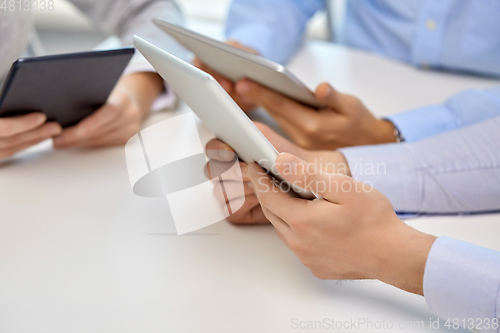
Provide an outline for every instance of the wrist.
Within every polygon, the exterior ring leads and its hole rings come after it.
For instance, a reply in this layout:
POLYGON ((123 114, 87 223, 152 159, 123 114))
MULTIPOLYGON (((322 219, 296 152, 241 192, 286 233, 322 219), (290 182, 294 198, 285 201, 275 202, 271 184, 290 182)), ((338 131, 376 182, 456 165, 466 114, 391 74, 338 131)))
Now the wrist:
POLYGON ((376 130, 377 134, 376 143, 380 144, 387 143, 393 143, 397 141, 396 139, 395 132, 395 128, 393 123, 387 120, 383 119, 378 119, 377 122, 376 130))
POLYGON ((135 72, 122 77, 117 85, 117 89, 123 88, 127 90, 139 107, 144 118, 149 114, 151 106, 158 96, 163 92, 165 88, 163 80, 157 73, 149 72, 135 72))
POLYGON ((384 244, 384 249, 382 259, 383 264, 377 278, 383 282, 394 286, 400 289, 423 296, 423 278, 428 255, 436 237, 428 234, 423 233, 399 221, 397 228, 391 229, 392 240, 384 244))

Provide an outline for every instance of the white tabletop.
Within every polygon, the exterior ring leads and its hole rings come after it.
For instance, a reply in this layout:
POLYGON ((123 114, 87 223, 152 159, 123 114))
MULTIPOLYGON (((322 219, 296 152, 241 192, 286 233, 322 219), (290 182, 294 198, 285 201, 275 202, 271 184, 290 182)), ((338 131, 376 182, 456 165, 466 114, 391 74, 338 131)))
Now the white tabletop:
MULTIPOLYGON (((429 320, 437 319, 426 307, 424 299, 375 281, 350 282, 322 281, 314 277, 279 239, 271 226, 238 227, 224 221, 194 233, 177 237, 166 200, 159 198, 144 198, 134 195, 130 189, 123 148, 54 151, 43 145, 0 165, 0 332, 282 332, 297 331, 295 324, 328 319, 343 321, 364 319, 376 326, 390 322, 394 325, 418 326, 418 321, 423 321, 424 329, 405 329, 410 332, 429 330, 429 320)), ((445 100, 449 96, 466 88, 499 85, 498 81, 448 74, 422 71, 372 55, 313 41, 290 64, 291 70, 312 87, 324 80, 330 82, 340 90, 358 95, 379 116, 445 100)), ((419 229, 437 235, 446 235, 499 250, 500 215, 420 218, 408 222, 419 229)), ((149 119, 149 124, 188 110, 184 106, 180 111, 156 114, 149 119)), ((205 142, 211 135, 201 128, 205 142)), ((367 331, 365 326, 352 331, 367 331)))

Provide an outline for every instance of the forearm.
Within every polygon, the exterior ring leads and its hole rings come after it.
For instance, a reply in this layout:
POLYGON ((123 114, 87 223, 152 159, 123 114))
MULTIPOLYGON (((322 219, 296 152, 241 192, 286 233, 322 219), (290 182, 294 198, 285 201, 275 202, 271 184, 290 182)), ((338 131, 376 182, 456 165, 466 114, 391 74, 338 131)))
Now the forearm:
POLYGON ((351 173, 354 178, 368 183, 388 197, 397 212, 420 213, 460 213, 483 212, 500 210, 500 145, 500 116, 475 125, 410 144, 394 144, 346 148, 340 149, 350 166, 351 173))

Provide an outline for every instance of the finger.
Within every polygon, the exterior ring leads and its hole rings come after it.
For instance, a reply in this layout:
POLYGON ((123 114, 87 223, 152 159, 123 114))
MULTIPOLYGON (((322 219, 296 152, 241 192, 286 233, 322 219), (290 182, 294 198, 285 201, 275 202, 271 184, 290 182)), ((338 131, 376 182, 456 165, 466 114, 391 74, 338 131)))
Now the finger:
POLYGON ((233 149, 229 146, 223 142, 218 139, 213 139, 207 143, 206 148, 207 157, 216 160, 224 162, 229 162, 234 159, 235 153, 233 149))
MULTIPOLYGON (((223 183, 224 188, 224 192, 220 191, 220 187, 214 186, 213 194, 216 200, 220 206, 224 206, 229 203, 239 201, 247 196, 256 195, 252 185, 248 185, 252 182, 247 182, 243 183, 244 190, 241 192, 241 182, 225 181, 223 183)), ((215 184, 216 184, 220 181, 217 179, 210 180, 215 184)))
POLYGON ((351 96, 341 93, 336 90, 330 85, 325 82, 318 86, 315 92, 315 96, 318 101, 323 104, 329 107, 333 110, 341 114, 345 114, 349 113, 350 108, 346 105, 348 101, 351 96))
POLYGON ((254 122, 255 125, 268 140, 280 153, 287 152, 296 155, 302 154, 303 150, 294 144, 284 138, 275 132, 268 126, 264 124, 258 122, 254 122))
POLYGON ((279 234, 281 234, 284 239, 284 243, 288 245, 288 239, 292 236, 292 232, 290 226, 285 221, 275 214, 270 210, 262 206, 262 210, 265 216, 271 223, 275 228, 279 234))
POLYGON ((55 122, 49 122, 40 127, 24 133, 19 134, 6 138, 0 140, 0 149, 8 149, 15 148, 18 146, 23 146, 28 143, 36 141, 39 142, 54 136, 60 134, 62 130, 61 126, 55 122))
POLYGON ((274 131, 268 126, 262 123, 253 121, 253 123, 272 145, 280 152, 284 149, 289 148, 289 146, 294 146, 290 142, 278 134, 274 131))
POLYGON ((16 117, 12 117, 0 118, 0 138, 5 138, 17 135, 21 133, 30 131, 42 125, 46 120, 46 115, 38 112, 34 112, 23 116, 16 117))
POLYGON ((115 121, 119 118, 120 112, 118 108, 110 104, 106 104, 91 115, 76 125, 66 129, 60 136, 54 139, 54 143, 56 147, 70 146, 76 143, 77 141, 89 139, 93 136, 95 136, 98 130, 115 121))
POLYGON ((241 208, 231 214, 227 219, 227 220, 235 224, 269 224, 269 221, 264 214, 257 197, 254 195, 250 195, 245 197, 245 201, 241 207, 241 208))
POLYGON ((98 147, 124 145, 128 141, 133 134, 137 133, 138 129, 137 124, 133 123, 129 123, 122 119, 112 122, 105 126, 75 141, 67 143, 68 142, 60 143, 54 143, 54 148, 59 149, 73 147, 98 147))
POLYGON ((249 111, 255 108, 255 105, 249 100, 235 93, 234 85, 233 81, 205 66, 203 62, 197 58, 194 59, 193 64, 200 69, 211 75, 223 88, 231 97, 242 109, 245 112, 249 111))
POLYGON ((321 121, 316 109, 309 108, 290 99, 278 93, 268 89, 248 80, 241 80, 236 85, 236 92, 244 98, 251 101, 267 110, 270 114, 289 136, 295 142, 302 146, 306 146, 309 142, 309 136, 313 133, 317 131, 318 125, 321 121))
MULTIPOLYGON (((224 188, 229 202, 230 201, 242 197, 240 189, 241 185, 241 182, 235 181, 224 181, 224 188)), ((242 196, 246 196, 255 194, 255 189, 254 191, 253 184, 249 181, 243 183, 244 189, 244 195, 242 196)))
POLYGON ((193 65, 199 68, 203 67, 203 63, 201 61, 198 57, 195 57, 193 60, 193 65))
POLYGON ((316 111, 315 109, 309 108, 281 94, 260 85, 250 80, 245 79, 237 82, 235 91, 240 95, 251 100, 258 105, 265 108, 269 112, 274 115, 277 115, 285 118, 296 125, 301 125, 315 115, 316 111))
POLYGON ((86 148, 93 148, 111 146, 118 146, 123 145, 127 142, 131 135, 124 135, 123 129, 117 129, 112 131, 99 131, 99 133, 96 133, 96 136, 92 135, 91 137, 76 141, 69 144, 61 145, 53 145, 56 149, 73 147, 86 148))
MULTIPOLYGON (((249 166, 249 174, 256 194, 267 218, 271 217, 266 213, 271 212, 282 220, 286 224, 287 228, 291 227, 293 228, 294 221, 298 219, 302 214, 303 211, 307 211, 306 205, 311 201, 293 198, 287 193, 283 191, 272 183, 271 178, 256 163, 251 163, 249 166)), ((283 225, 278 224, 274 226, 278 228, 283 228, 283 225)), ((286 230, 279 230, 283 233, 286 230)), ((273 219, 269 221, 273 224, 273 219)))
POLYGON ((332 173, 326 173, 316 168, 314 164, 308 163, 289 153, 283 153, 278 156, 275 166, 281 176, 290 183, 307 190, 311 191, 332 203, 342 204, 351 197, 353 192, 357 189, 358 183, 351 178, 345 175, 332 173))
POLYGON ((0 159, 10 157, 17 153, 21 151, 37 144, 48 139, 48 138, 44 136, 40 136, 30 140, 29 140, 23 143, 10 148, 4 149, 0 149, 0 159))
POLYGON ((119 119, 125 107, 119 107, 119 105, 124 104, 119 100, 124 95, 120 94, 114 94, 110 96, 110 100, 103 106, 101 107, 95 112, 81 121, 78 125, 82 135, 93 132, 119 119))
POLYGON ((206 165, 204 170, 205 174, 208 179, 213 179, 217 177, 221 176, 224 182, 228 181, 228 182, 232 181, 239 182, 243 181, 248 183, 251 179, 248 176, 248 169, 247 164, 243 162, 239 162, 240 166, 240 170, 231 167, 235 164, 223 163, 229 166, 225 166, 223 170, 228 170, 222 173, 215 167, 214 169, 214 163, 217 161, 210 160, 206 165))
POLYGON ((209 74, 219 83, 228 94, 233 94, 234 90, 234 85, 232 81, 221 75, 216 73, 216 72, 211 71, 209 74))
POLYGON ((67 134, 68 131, 73 131, 73 128, 68 128, 59 136, 54 139, 54 147, 58 149, 62 148, 77 147, 85 147, 113 145, 120 145, 125 143, 134 134, 138 132, 140 126, 139 126, 137 121, 130 121, 130 120, 125 113, 124 113, 113 121, 109 122, 103 126, 95 129, 90 128, 89 131, 80 136, 74 136, 75 133, 67 134), (68 139, 68 137, 63 137, 63 135, 73 136, 68 139))
POLYGON ((0 149, 0 159, 11 157, 15 154, 19 152, 37 144, 45 140, 46 139, 39 139, 37 140, 31 141, 15 147, 7 149, 4 150, 0 149))
POLYGON ((234 85, 232 81, 214 71, 210 68, 205 65, 198 57, 193 60, 193 64, 200 69, 211 75, 214 79, 218 81, 221 86, 229 93, 232 93, 234 89, 233 88, 234 85))

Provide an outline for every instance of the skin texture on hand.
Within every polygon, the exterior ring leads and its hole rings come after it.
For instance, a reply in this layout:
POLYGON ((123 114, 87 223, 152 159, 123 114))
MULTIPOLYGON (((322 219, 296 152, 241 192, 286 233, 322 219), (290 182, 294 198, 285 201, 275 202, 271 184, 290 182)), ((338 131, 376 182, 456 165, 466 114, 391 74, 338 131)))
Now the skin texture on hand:
POLYGON ((60 134, 62 130, 60 125, 54 122, 46 122, 46 116, 42 113, 37 112, 18 117, 6 118, 0 118, 0 159, 10 157, 16 153, 50 138, 60 134))
MULTIPOLYGON (((248 112, 254 109, 257 105, 250 100, 238 95, 235 91, 235 83, 230 80, 214 71, 204 64, 199 58, 194 58, 193 64, 204 71, 213 76, 226 91, 240 107, 243 111, 248 112)), ((235 41, 230 40, 226 43, 240 49, 241 49, 250 53, 258 55, 258 52, 253 49, 247 47, 235 41)))
MULTIPOLYGON (((288 152, 300 157, 303 159, 315 164, 318 168, 327 172, 335 172, 350 175, 349 167, 344 157, 340 152, 332 151, 307 151, 288 141, 276 133, 266 125, 259 123, 255 123, 256 126, 279 152, 288 152)), ((240 161, 240 168, 243 176, 244 186, 245 200, 241 208, 237 211, 232 213, 228 218, 229 221, 236 224, 268 224, 269 222, 263 213, 257 198, 252 184, 248 176, 248 168, 246 163, 240 161)), ((206 149, 207 155, 210 159, 224 163, 234 163, 232 159, 234 155, 233 149, 223 142, 217 139, 213 139, 207 144, 206 149), (227 150, 228 154, 224 154, 227 150)), ((227 174, 224 180, 224 188, 230 188, 237 185, 238 177, 231 178, 227 174)), ((237 193, 237 191, 227 191, 227 201, 221 202, 222 207, 233 201, 241 200, 241 197, 231 197, 232 193, 237 193)))
POLYGON ((164 89, 163 81, 159 75, 155 73, 145 72, 139 72, 124 76, 119 81, 109 97, 107 103, 100 108, 93 114, 83 120, 76 125, 65 129, 61 134, 54 138, 54 147, 59 149, 73 147, 93 147, 112 146, 125 144, 129 138, 138 132, 144 120, 149 114, 152 103, 164 89))
MULTIPOLYGON (((243 111, 248 112, 257 107, 263 107, 278 123, 295 143, 301 147, 311 150, 332 150, 344 147, 362 145, 388 143, 395 142, 394 128, 393 124, 387 121, 375 118, 359 99, 353 96, 341 93, 332 88, 329 84, 325 83, 320 84, 315 91, 315 95, 318 101, 327 106, 325 109, 317 110, 304 105, 247 79, 234 82, 213 71, 196 58, 194 64, 214 77, 235 101, 243 111)), ((257 55, 258 52, 231 39, 228 44, 257 55)))
POLYGON ((436 238, 413 229, 398 219, 388 199, 380 193, 364 183, 358 182, 347 176, 338 174, 328 174, 317 169, 312 165, 290 154, 280 154, 276 162, 278 170, 286 180, 320 195, 324 198, 311 201, 293 198, 272 185, 271 180, 259 166, 253 163, 248 166, 248 173, 265 216, 274 226, 278 235, 284 242, 312 272, 316 276, 322 279, 377 279, 412 293, 423 295, 423 278, 427 257, 431 247, 436 238))
POLYGON ((353 96, 338 92, 327 83, 320 84, 315 91, 315 95, 318 101, 327 106, 325 109, 317 110, 299 103, 249 80, 241 80, 236 85, 235 90, 239 97, 252 102, 258 106, 264 108, 278 123, 296 144, 304 148, 312 150, 325 149, 330 150, 350 146, 395 142, 394 127, 390 122, 375 118, 359 99, 353 96))

